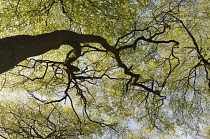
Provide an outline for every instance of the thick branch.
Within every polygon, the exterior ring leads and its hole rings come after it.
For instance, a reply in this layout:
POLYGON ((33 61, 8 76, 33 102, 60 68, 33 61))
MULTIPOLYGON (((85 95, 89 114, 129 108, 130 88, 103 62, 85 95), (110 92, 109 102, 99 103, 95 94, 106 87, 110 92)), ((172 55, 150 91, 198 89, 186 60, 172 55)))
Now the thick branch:
MULTIPOLYGON (((69 45, 74 48, 74 55, 73 57, 69 57, 69 56, 72 51, 70 51, 68 55, 67 53, 67 58, 65 64, 69 69, 73 68, 72 67, 68 67, 73 62, 81 56, 81 47, 80 43, 97 43, 101 44, 105 51, 108 51, 114 54, 117 62, 119 66, 120 67, 124 69, 124 73, 131 76, 134 80, 132 81, 131 85, 139 86, 143 88, 149 92, 152 92, 156 94, 156 91, 141 84, 136 85, 139 78, 140 78, 140 74, 135 74, 132 72, 130 70, 122 61, 119 54, 120 51, 130 47, 124 46, 120 47, 122 48, 116 49, 114 47, 108 44, 107 40, 100 36, 79 34, 71 31, 65 30, 59 30, 61 31, 56 31, 49 33, 34 36, 26 35, 22 35, 16 36, 0 39, 0 62, 2 65, 0 69, 0 74, 12 68, 20 62, 24 60, 29 57, 40 55, 44 53, 53 49, 57 49, 62 45, 64 44, 69 45)), ((177 43, 179 43, 173 40, 165 41, 158 41, 152 40, 152 38, 147 39, 143 36, 137 38, 132 46, 137 46, 135 45, 139 42, 137 41, 143 40, 152 43, 168 43, 172 42, 177 43)), ((78 70, 80 69, 75 69, 78 70)))
POLYGON ((99 43, 108 51, 114 51, 114 48, 110 47, 110 46, 105 39, 99 36, 93 35, 88 35, 78 34, 74 32, 66 30, 59 30, 61 31, 56 31, 49 33, 34 36, 26 35, 21 35, 9 37, 1 39, 0 40, 0 64, 1 62, 0 74, 11 69, 20 62, 24 60, 29 57, 40 55, 49 51, 53 49, 58 49, 61 45, 66 44, 72 46, 76 51, 77 49, 77 53, 81 53, 81 48, 75 47, 79 45, 75 45, 75 44, 84 43, 99 43))

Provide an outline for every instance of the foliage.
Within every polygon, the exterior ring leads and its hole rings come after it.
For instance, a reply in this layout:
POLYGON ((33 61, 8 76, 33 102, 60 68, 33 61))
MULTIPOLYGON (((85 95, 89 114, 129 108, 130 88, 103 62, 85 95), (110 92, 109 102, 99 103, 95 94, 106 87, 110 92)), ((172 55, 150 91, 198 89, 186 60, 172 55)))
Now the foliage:
POLYGON ((12 138, 10 139, 17 138, 57 138, 64 139, 71 138, 79 138, 83 137, 88 138, 92 138, 93 132, 99 136, 100 136, 100 128, 99 126, 88 121, 84 122, 81 125, 80 122, 74 114, 72 110, 67 107, 57 104, 44 105, 33 101, 35 100, 28 99, 23 102, 19 101, 19 102, 14 103, 10 101, 4 102, 6 101, 1 101, 1 105, 0 107, 1 111, 0 120, 1 118, 0 127, 1 137, 4 138, 12 138))
MULTIPOLYGON (((71 107, 74 114, 79 121, 89 121, 95 124, 112 128, 120 123, 126 127, 125 123, 133 118, 140 125, 145 125, 145 129, 152 129, 165 132, 165 133, 174 134, 178 127, 187 133, 201 132, 201 126, 205 126, 205 120, 209 118, 210 65, 209 10, 209 4, 208 0, 193 1, 185 0, 166 0, 162 1, 156 0, 152 1, 128 0, 37 0, 36 2, 32 0, 3 0, 1 3, 0 17, 3 22, 0 26, 2 37, 10 36, 20 34, 29 34, 33 35, 40 34, 57 30, 69 30, 84 34, 98 35, 106 39, 109 45, 112 50, 107 50, 102 44, 92 43, 81 43, 82 53, 72 64, 80 69, 80 71, 69 74, 62 63, 66 60, 67 55, 71 52, 72 48, 66 45, 61 46, 59 50, 53 50, 37 57, 29 58, 18 65, 16 68, 1 75, 2 92, 27 92, 36 100, 48 104, 53 104, 56 102, 66 101, 71 107)), ((24 112, 28 116, 29 109, 25 109, 24 112)), ((50 105, 42 106, 46 108, 50 105)), ((63 109, 59 107, 61 113, 63 109)), ((21 106, 19 109, 26 108, 21 106)))

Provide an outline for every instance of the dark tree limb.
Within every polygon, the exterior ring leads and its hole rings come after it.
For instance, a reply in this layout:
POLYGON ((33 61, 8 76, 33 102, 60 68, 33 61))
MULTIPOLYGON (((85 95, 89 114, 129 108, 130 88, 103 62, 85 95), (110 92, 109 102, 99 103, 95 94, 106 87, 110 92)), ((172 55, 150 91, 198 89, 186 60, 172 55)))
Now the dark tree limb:
MULTIPOLYGON (((118 49, 108 43, 106 39, 100 36, 79 34, 71 31, 65 30, 56 31, 49 33, 34 36, 26 35, 21 35, 4 38, 0 40, 0 62, 2 65, 0 69, 0 74, 12 68, 22 61, 29 57, 40 55, 53 49, 58 49, 60 46, 65 44, 73 47, 73 50, 68 53, 66 57, 64 64, 67 68, 67 73, 74 75, 73 72, 81 70, 80 69, 70 64, 78 59, 82 55, 81 50, 82 48, 81 43, 99 43, 104 48, 106 52, 111 52, 114 56, 117 62, 119 67, 123 68, 125 74, 129 75, 131 78, 130 84, 134 86, 138 86, 149 92, 151 92, 159 96, 160 96, 159 92, 140 83, 138 83, 139 77, 140 79, 140 74, 134 74, 131 70, 127 65, 122 62, 120 55, 120 51, 129 48, 135 48, 138 42, 141 40, 151 43, 173 43, 178 44, 178 42, 174 40, 163 40, 159 41, 157 40, 153 40, 154 36, 160 35, 165 32, 165 27, 164 30, 160 32, 155 34, 149 38, 143 37, 145 36, 137 37, 132 45, 126 45, 119 48, 118 49), (69 55, 73 53, 72 57, 69 55)), ((142 30, 134 30, 137 31, 144 31, 142 30)), ((59 101, 61 101, 66 98, 64 98, 59 101)))

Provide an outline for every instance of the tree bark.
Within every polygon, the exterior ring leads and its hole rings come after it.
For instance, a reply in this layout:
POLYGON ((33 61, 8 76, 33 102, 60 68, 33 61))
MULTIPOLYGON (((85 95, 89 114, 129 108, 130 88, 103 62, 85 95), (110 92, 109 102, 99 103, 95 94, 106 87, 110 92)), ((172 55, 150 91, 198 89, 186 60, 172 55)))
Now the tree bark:
POLYGON ((47 52, 53 49, 58 49, 61 45, 66 44, 72 46, 76 51, 77 55, 82 52, 81 51, 81 46, 79 49, 77 44, 82 43, 99 43, 108 51, 114 51, 114 48, 109 45, 105 39, 99 36, 93 35, 89 35, 79 34, 71 31, 65 30, 61 30, 59 31, 55 31, 50 33, 42 34, 34 36, 26 35, 19 35, 0 39, 0 61, 1 65, 0 70, 0 74, 5 72, 11 69, 16 65, 22 61, 29 57, 37 56, 47 52))

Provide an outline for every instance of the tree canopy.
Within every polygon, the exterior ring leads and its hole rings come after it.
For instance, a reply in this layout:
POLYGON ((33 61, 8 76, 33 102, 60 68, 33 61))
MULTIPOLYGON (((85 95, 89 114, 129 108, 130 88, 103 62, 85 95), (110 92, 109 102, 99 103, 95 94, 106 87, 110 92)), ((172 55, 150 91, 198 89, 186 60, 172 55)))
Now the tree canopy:
POLYGON ((152 134, 159 136, 170 136, 177 135, 181 132, 192 135, 202 135, 203 130, 208 128, 209 117, 210 69, 210 44, 209 29, 210 5, 208 0, 191 1, 187 0, 107 0, 2 0, 0 4, 1 36, 0 43, 0 81, 2 98, 0 126, 0 136, 4 138, 64 138, 101 137, 109 132, 127 133, 131 132, 128 124, 131 120, 138 124, 142 131, 142 136, 152 134), (148 130, 155 131, 149 134, 148 130), (20 100, 19 96, 25 96, 20 100), (157 130, 161 132, 154 134, 157 130))

